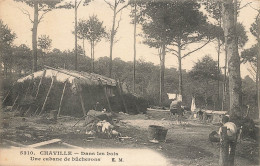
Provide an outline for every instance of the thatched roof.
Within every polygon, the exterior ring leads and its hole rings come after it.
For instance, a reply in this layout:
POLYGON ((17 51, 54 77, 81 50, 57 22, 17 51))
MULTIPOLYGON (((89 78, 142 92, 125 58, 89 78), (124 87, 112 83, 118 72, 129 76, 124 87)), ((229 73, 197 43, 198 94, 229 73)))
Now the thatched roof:
POLYGON ((40 78, 44 75, 44 77, 49 78, 50 78, 54 77, 56 81, 60 82, 64 82, 67 81, 72 84, 77 84, 84 85, 99 85, 101 84, 105 86, 110 86, 115 87, 117 83, 116 80, 97 74, 94 73, 80 72, 72 70, 58 69, 56 69, 49 67, 39 71, 35 72, 27 76, 21 78, 16 81, 19 82, 23 82, 26 80, 38 78, 40 78))

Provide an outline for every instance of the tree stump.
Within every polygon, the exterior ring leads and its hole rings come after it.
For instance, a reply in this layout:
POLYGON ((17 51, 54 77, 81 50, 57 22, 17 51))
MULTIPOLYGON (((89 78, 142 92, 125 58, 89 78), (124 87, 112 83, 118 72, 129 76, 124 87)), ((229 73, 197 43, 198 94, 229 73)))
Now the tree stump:
POLYGON ((55 120, 57 120, 57 116, 58 112, 57 110, 51 110, 50 113, 50 119, 57 121, 55 120))
POLYGON ((222 166, 228 166, 229 149, 228 143, 227 128, 228 127, 223 127, 225 126, 221 127, 220 138, 220 152, 219 165, 222 166))

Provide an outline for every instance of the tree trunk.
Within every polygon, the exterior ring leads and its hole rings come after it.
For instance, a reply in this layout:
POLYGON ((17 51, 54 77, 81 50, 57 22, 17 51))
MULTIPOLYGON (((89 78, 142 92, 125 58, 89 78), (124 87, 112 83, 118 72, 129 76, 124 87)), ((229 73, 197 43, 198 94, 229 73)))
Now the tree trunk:
POLYGON ((8 64, 4 63, 4 77, 7 78, 7 65, 8 64))
POLYGON ((182 77, 182 62, 181 51, 181 47, 179 43, 178 45, 178 63, 179 77, 179 83, 178 90, 180 95, 182 95, 183 91, 181 90, 183 90, 182 85, 182 80, 183 82, 182 77))
POLYGON ((257 78, 256 83, 257 87, 258 91, 257 89, 257 93, 258 103, 257 101, 258 105, 258 109, 259 117, 260 120, 260 86, 257 84, 259 84, 260 74, 260 68, 259 70, 260 66, 260 61, 259 54, 257 54, 257 67, 256 65, 257 69, 256 67, 256 73, 257 77, 255 78, 257 78))
MULTIPOLYGON (((229 79, 229 85, 230 105, 229 112, 231 116, 237 115, 238 116, 242 116, 240 107, 241 103, 241 87, 240 66, 240 58, 238 52, 238 45, 236 31, 236 12, 234 12, 234 5, 233 0, 228 0, 223 3, 223 21, 225 22, 224 27, 224 34, 227 46, 228 63, 229 79)), ((236 7, 236 2, 235 5, 236 7)))
POLYGON ((165 66, 165 54, 166 56, 165 48, 165 44, 163 44, 162 47, 162 53, 161 64, 160 79, 160 99, 159 101, 161 106, 163 102, 164 88, 164 82, 165 66))
POLYGON ((93 52, 92 49, 93 51, 92 41, 90 41, 91 49, 91 72, 93 72, 93 52))
POLYGON ((77 52, 77 0, 75 0, 75 28, 74 26, 75 30, 75 69, 77 72, 78 68, 78 59, 77 55, 78 57, 77 52))
POLYGON ((135 2, 134 15, 134 55, 133 70, 133 92, 135 92, 135 86, 136 72, 136 20, 137 22, 136 17, 136 6, 137 6, 135 2))
POLYGON ((113 61, 112 62, 113 47, 114 41, 115 29, 116 13, 116 8, 117 10, 116 2, 114 8, 113 20, 111 32, 110 41, 110 56, 109 71, 109 76, 111 79, 112 75, 113 61))
POLYGON ((227 78, 227 53, 226 44, 226 40, 225 42, 225 59, 224 74, 223 88, 223 92, 222 96, 223 94, 222 99, 222 112, 225 108, 226 98, 227 90, 227 85, 226 84, 227 80, 226 82, 227 78))
POLYGON ((218 58, 218 71, 217 78, 218 76, 217 81, 218 90, 217 93, 217 108, 219 111, 220 101, 220 52, 221 46, 220 39, 218 39, 218 52, 217 50, 218 58))
POLYGON ((85 42, 84 38, 82 39, 83 45, 83 52, 84 56, 86 56, 85 51, 85 42))
MULTIPOLYGON (((217 109, 219 110, 221 105, 220 100, 220 74, 221 76, 220 72, 221 74, 220 66, 220 62, 221 46, 221 41, 219 37, 218 40, 218 48, 217 52, 218 56, 218 77, 217 84, 218 88, 217 97, 217 109)), ((218 20, 218 25, 221 29, 222 25, 221 23, 222 21, 221 14, 218 20)), ((218 6, 219 10, 221 8, 221 4, 219 3, 218 2, 218 6)))
POLYGON ((95 58, 94 54, 94 50, 95 44, 93 40, 92 46, 93 44, 92 48, 93 46, 92 51, 93 52, 92 55, 93 56, 92 63, 92 68, 93 74, 95 72, 94 61, 94 56, 95 58))
POLYGON ((32 47, 33 51, 32 49, 33 55, 33 72, 36 72, 37 70, 37 36, 38 20, 38 14, 39 16, 38 9, 39 11, 38 6, 38 2, 35 2, 34 5, 34 19, 33 23, 32 36, 32 47))

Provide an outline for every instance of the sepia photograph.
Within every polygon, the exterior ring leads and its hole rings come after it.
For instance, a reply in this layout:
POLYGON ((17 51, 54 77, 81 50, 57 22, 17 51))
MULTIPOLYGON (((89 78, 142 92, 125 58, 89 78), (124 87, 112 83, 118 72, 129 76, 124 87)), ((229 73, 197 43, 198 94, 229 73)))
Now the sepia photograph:
POLYGON ((0 0, 0 149, 0 166, 7 166, 130 166, 260 166, 259 146, 260 130, 260 60, 259 56, 260 46, 260 0, 254 0, 0 0))

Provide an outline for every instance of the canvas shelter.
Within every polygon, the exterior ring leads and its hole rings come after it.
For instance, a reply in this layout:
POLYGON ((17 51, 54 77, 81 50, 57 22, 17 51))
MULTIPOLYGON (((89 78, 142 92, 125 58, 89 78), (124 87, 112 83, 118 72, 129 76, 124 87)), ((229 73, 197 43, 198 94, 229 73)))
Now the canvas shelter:
POLYGON ((213 123, 221 123, 221 120, 223 116, 227 116, 228 115, 228 111, 221 111, 207 110, 202 110, 202 112, 206 114, 209 119, 210 117, 210 121, 213 123))
POLYGON ((196 110, 195 97, 192 97, 191 107, 191 111, 193 112, 197 111, 196 110))
POLYGON ((21 111, 26 114, 37 115, 53 110, 58 110, 58 115, 63 114, 82 114, 86 115, 87 110, 95 109, 96 102, 98 103, 107 110, 119 112, 128 112, 127 106, 123 96, 126 92, 126 88, 120 83, 113 79, 94 73, 80 72, 71 70, 51 68, 51 67, 46 66, 43 70, 28 75, 17 80, 12 91, 14 109, 21 111))
POLYGON ((167 93, 168 97, 168 99, 172 100, 173 99, 177 99, 178 101, 182 101, 182 95, 174 93, 167 93))

